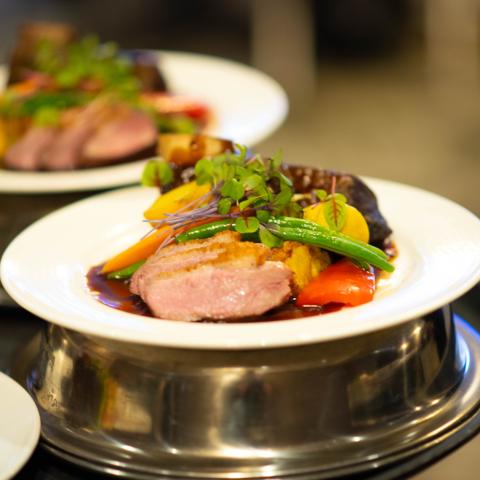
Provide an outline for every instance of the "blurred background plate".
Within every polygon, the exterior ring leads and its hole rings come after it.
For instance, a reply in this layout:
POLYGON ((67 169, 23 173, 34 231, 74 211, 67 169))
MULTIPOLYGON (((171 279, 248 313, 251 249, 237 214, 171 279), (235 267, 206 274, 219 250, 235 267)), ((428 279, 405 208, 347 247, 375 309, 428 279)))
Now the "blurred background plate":
MULTIPOLYGON (((158 51, 160 66, 174 94, 184 95, 200 101, 210 107, 214 117, 212 123, 207 129, 207 133, 222 138, 232 139, 236 142, 252 146, 266 138, 282 124, 288 112, 288 101, 285 92, 275 80, 255 69, 232 61, 198 54, 158 51)), ((82 191, 109 188, 138 182, 143 166, 143 160, 105 167, 64 172, 21 172, 0 170, 0 193, 38 193, 82 191)), ((0 85, 4 85, 6 76, 6 67, 0 67, 0 85)))

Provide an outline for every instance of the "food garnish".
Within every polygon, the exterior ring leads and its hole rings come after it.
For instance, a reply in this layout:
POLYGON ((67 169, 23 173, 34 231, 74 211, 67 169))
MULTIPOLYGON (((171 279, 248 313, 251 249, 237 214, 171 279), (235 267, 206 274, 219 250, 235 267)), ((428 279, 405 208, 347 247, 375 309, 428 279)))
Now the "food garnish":
POLYGON ((173 170, 169 163, 164 160, 160 159, 150 159, 146 164, 143 171, 141 179, 141 184, 147 187, 151 187, 155 186, 161 189, 164 186, 169 185, 173 181, 174 177, 173 170))
POLYGON ((127 98, 132 95, 137 95, 142 87, 139 80, 133 73, 133 66, 129 58, 121 54, 117 45, 113 42, 101 43, 95 35, 89 35, 79 40, 63 46, 59 46, 51 41, 45 40, 38 42, 34 63, 34 71, 44 74, 61 90, 65 89, 100 90, 114 92, 127 98))
POLYGON ((369 242, 369 231, 367 222, 361 213, 354 207, 348 204, 345 195, 335 192, 336 182, 336 177, 333 177, 332 186, 332 192, 329 196, 325 190, 317 190, 316 193, 320 201, 304 209, 304 218, 335 231, 340 232, 367 243, 369 242))
MULTIPOLYGON (((285 292, 278 296, 266 296, 264 302, 255 301, 255 291, 246 285, 254 279, 258 287, 275 284, 272 275, 279 271, 283 293, 287 279, 290 283, 290 300, 295 300, 298 308, 329 305, 333 303, 353 306, 372 300, 375 289, 375 269, 391 272, 395 269, 384 250, 368 243, 368 224, 360 211, 349 203, 346 196, 335 191, 336 179, 332 180, 332 192, 314 191, 319 201, 305 206, 305 201, 312 202, 312 196, 296 190, 278 151, 271 158, 252 153, 244 146, 236 144, 233 152, 226 146, 222 153, 204 157, 194 163, 189 181, 161 195, 145 213, 145 219, 152 227, 150 233, 133 246, 106 262, 101 271, 111 279, 130 281, 130 290, 142 298, 157 316, 179 320, 218 319, 233 319, 248 315, 260 315, 286 301, 285 292), (225 295, 225 282, 233 282, 236 274, 246 294, 245 298, 235 294, 235 307, 225 302, 211 306, 199 298, 209 292, 201 282, 210 282, 212 295, 225 295), (171 303, 165 295, 170 287, 178 290, 171 303), (182 292, 191 304, 186 310, 179 296, 182 292)), ((143 184, 164 189, 178 181, 170 164, 162 159, 146 165, 142 180, 143 184)))
MULTIPOLYGON (((207 238, 209 231, 216 233, 221 230, 232 229, 241 234, 254 234, 258 232, 258 239, 268 247, 279 247, 283 240, 292 240, 326 249, 338 254, 369 263, 376 267, 393 272, 393 267, 388 261, 388 257, 383 251, 364 242, 337 231, 338 225, 333 229, 299 217, 303 210, 293 199, 294 192, 292 182, 281 171, 282 162, 280 153, 266 159, 258 155, 248 158, 246 148, 237 144, 238 152, 229 152, 209 158, 202 159, 195 166, 196 185, 210 185, 209 201, 187 211, 178 211, 149 221, 158 227, 168 225, 174 228, 184 227, 188 228, 190 222, 197 221, 201 218, 214 220, 225 219, 214 230, 206 225, 197 228, 192 238, 207 238)), ((342 207, 337 206, 337 210, 346 209, 346 199, 341 201, 342 207)), ((172 241, 176 237, 172 233, 172 241)))

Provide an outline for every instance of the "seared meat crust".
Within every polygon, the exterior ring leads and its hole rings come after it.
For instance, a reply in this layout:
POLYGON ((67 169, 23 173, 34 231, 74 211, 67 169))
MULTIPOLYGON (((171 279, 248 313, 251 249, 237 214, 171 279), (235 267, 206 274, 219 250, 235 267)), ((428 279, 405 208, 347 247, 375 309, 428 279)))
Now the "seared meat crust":
POLYGON ((283 303, 291 296, 292 271, 281 262, 268 260, 270 249, 261 244, 240 241, 238 233, 226 231, 206 240, 197 240, 178 245, 172 245, 161 249, 146 262, 132 277, 130 288, 133 293, 140 295, 157 317, 175 320, 197 321, 205 318, 225 320, 263 314, 267 311, 283 303))

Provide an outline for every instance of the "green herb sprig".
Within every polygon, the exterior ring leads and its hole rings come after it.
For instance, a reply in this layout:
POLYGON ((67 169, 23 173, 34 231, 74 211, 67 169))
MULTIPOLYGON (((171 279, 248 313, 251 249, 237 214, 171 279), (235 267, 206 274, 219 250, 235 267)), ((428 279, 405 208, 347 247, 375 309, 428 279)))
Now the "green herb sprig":
POLYGON ((219 188, 221 198, 219 208, 222 214, 228 214, 234 209, 241 212, 253 210, 258 211, 259 220, 268 221, 267 214, 278 214, 288 207, 292 199, 294 191, 291 180, 281 172, 281 152, 278 152, 271 157, 266 159, 258 155, 248 158, 246 146, 236 145, 237 152, 231 153, 226 153, 209 158, 201 159, 195 166, 196 182, 201 185, 208 183, 219 188))
POLYGON ((325 220, 330 229, 339 232, 343 229, 347 218, 347 199, 342 193, 336 193, 336 177, 333 175, 332 182, 331 193, 327 194, 326 190, 320 189, 315 192, 320 202, 324 204, 324 209, 323 211, 325 220))
POLYGON ((236 152, 223 154, 199 160, 195 167, 196 180, 198 184, 209 184, 213 187, 207 195, 191 203, 189 212, 185 208, 162 219, 149 221, 156 224, 157 228, 166 224, 171 226, 174 232, 167 242, 180 242, 208 238, 223 230, 234 230, 242 234, 242 238, 261 242, 271 248, 280 247, 285 240, 296 241, 328 250, 351 258, 364 268, 368 263, 391 273, 394 269, 384 252, 366 243, 339 233, 337 228, 341 228, 342 212, 346 204, 346 197, 335 192, 335 180, 330 195, 323 191, 316 191, 319 199, 328 202, 332 211, 330 220, 335 223, 335 228, 327 228, 289 213, 296 210, 293 198, 294 191, 291 181, 281 171, 282 161, 281 152, 277 152, 274 156, 265 159, 259 155, 249 157, 247 148, 236 144, 236 152), (210 219, 209 223, 194 225, 199 220, 210 219))
MULTIPOLYGON (((195 178, 198 185, 210 184, 212 188, 206 204, 198 202, 193 209, 170 215, 165 218, 152 221, 157 228, 166 224, 176 228, 184 228, 201 218, 220 219, 232 219, 232 228, 243 235, 254 234, 265 244, 271 247, 281 245, 281 240, 275 237, 265 226, 272 216, 287 214, 291 216, 299 216, 300 210, 292 200, 294 192, 291 180, 281 172, 282 154, 280 150, 268 159, 258 155, 251 156, 246 146, 235 145, 236 151, 201 159, 195 164, 195 178)), ((144 185, 157 185, 159 181, 158 165, 148 163, 141 181, 144 185)))
POLYGON ((134 75, 131 62, 119 54, 118 46, 114 42, 100 43, 96 36, 90 35, 66 46, 59 47, 52 42, 45 40, 38 44, 34 61, 35 69, 52 77, 60 89, 75 89, 83 80, 92 79, 100 82, 103 91, 115 92, 121 96, 129 96, 138 94, 140 84, 134 75))
POLYGON ((226 153, 209 158, 202 159, 196 164, 195 169, 196 180, 200 185, 209 183, 219 191, 217 211, 219 215, 224 216, 237 217, 233 229, 242 234, 252 234, 258 232, 260 240, 268 246, 277 246, 281 242, 262 225, 267 223, 272 215, 288 214, 297 217, 302 209, 292 201, 294 190, 291 180, 281 172, 282 158, 282 152, 278 151, 268 159, 258 155, 249 157, 247 147, 240 145, 236 145, 236 152, 226 153))
POLYGON ((162 188, 172 183, 174 178, 173 170, 169 163, 162 159, 158 158, 155 158, 150 160, 145 164, 141 179, 141 185, 148 187, 155 187, 162 188))

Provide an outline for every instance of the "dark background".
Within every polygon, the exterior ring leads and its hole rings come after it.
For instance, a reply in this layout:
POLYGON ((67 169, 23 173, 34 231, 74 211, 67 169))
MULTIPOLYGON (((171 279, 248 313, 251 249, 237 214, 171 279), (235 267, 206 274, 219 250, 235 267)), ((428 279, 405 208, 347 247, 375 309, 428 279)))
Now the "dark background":
POLYGON ((480 202, 477 192, 480 176, 480 133, 478 64, 479 60, 478 3, 472 0, 122 0, 0 0, 0 59, 6 60, 13 43, 17 26, 23 21, 33 19, 65 21, 73 23, 83 32, 96 32, 103 40, 115 40, 123 47, 179 50, 205 53, 229 58, 254 65, 272 75, 286 88, 291 100, 291 114, 283 128, 258 147, 266 153, 282 146, 289 161, 327 166, 414 184, 451 198, 479 214, 480 202))

